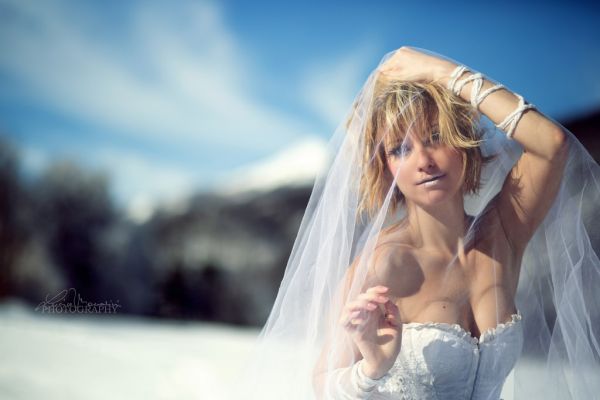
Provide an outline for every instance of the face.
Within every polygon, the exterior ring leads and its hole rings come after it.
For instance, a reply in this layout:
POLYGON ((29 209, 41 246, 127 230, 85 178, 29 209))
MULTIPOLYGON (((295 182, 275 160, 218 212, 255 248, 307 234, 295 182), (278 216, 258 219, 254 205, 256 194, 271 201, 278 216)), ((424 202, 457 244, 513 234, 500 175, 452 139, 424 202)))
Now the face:
POLYGON ((456 149, 440 142, 439 129, 435 124, 430 128, 432 132, 424 132, 420 134, 408 133, 402 142, 386 147, 387 166, 392 176, 396 178, 396 183, 406 200, 422 207, 432 206, 453 198, 458 193, 462 194, 461 189, 464 181, 462 153, 456 149))

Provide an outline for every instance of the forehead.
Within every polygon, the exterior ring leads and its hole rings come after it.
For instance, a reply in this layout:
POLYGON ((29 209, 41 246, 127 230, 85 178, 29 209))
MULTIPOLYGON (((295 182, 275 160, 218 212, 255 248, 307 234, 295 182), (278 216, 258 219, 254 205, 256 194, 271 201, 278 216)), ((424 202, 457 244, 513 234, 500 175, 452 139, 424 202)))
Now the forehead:
POLYGON ((384 142, 386 147, 393 146, 406 140, 413 140, 417 139, 424 140, 430 137, 434 130, 434 128, 438 128, 439 126, 437 118, 417 118, 410 121, 397 121, 400 122, 381 131, 380 135, 380 139, 384 142))

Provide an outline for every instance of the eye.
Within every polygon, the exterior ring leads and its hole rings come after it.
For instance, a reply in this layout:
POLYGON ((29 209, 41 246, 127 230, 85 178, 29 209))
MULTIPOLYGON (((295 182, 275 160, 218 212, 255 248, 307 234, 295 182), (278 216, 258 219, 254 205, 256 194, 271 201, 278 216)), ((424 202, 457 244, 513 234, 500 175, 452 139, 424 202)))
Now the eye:
POLYGON ((412 149, 410 145, 404 143, 402 144, 397 146, 388 152, 388 155, 391 156, 402 157, 408 155, 412 149))
POLYGON ((426 144, 439 144, 441 141, 441 137, 439 132, 438 131, 434 131, 431 135, 429 139, 427 140, 426 144))

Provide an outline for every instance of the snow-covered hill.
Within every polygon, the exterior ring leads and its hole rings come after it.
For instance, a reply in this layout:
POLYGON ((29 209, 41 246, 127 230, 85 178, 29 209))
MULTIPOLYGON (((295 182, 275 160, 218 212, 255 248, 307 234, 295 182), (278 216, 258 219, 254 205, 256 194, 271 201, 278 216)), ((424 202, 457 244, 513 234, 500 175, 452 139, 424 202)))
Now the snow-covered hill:
POLYGON ((318 173, 322 172, 328 162, 327 142, 313 135, 295 143, 270 157, 250 165, 231 171, 223 177, 222 182, 217 183, 214 188, 215 193, 225 195, 254 190, 263 191, 272 190, 282 186, 296 186, 311 185, 318 173))

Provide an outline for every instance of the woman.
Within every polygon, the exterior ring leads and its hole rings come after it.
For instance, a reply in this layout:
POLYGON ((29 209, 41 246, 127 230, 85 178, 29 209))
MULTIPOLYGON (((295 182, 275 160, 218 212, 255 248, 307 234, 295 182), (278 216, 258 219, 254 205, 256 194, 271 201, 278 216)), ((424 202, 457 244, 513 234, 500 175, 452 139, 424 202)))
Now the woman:
POLYGON ((600 265, 589 240, 593 227, 585 227, 582 207, 598 197, 598 167, 572 135, 508 89, 448 59, 405 46, 385 58, 356 99, 346 123, 339 128, 330 145, 338 150, 329 170, 317 180, 274 307, 260 338, 260 360, 254 382, 272 382, 258 386, 260 396, 341 399, 375 398, 444 399, 499 399, 506 379, 516 365, 511 391, 515 398, 592 398, 599 385, 591 372, 599 365, 598 326, 599 310, 592 291, 600 286, 600 265))

